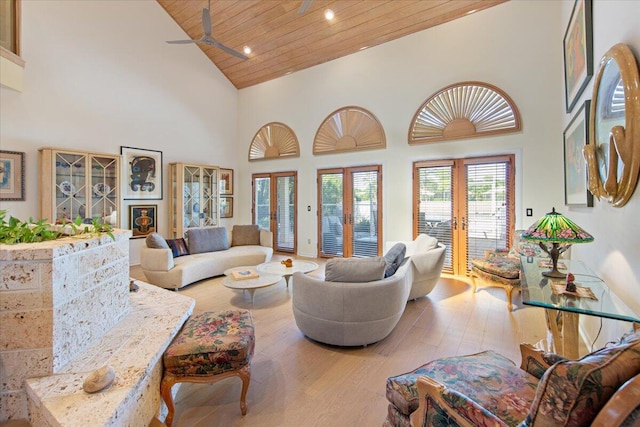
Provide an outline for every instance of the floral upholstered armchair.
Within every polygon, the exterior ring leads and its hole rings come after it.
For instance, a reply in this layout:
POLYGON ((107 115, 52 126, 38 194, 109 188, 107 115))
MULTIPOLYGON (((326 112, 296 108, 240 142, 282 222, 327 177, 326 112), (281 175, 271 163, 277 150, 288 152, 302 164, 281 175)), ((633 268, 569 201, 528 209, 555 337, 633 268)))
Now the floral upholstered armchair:
POLYGON ((508 310, 512 312, 512 293, 514 289, 519 289, 520 283, 520 256, 543 257, 549 257, 542 250, 538 244, 525 241, 520 238, 523 230, 516 230, 514 233, 513 243, 510 249, 486 250, 484 258, 476 258, 471 260, 472 267, 471 272, 472 283, 475 292, 479 281, 490 287, 501 287, 505 289, 507 300, 508 310))
POLYGON ((492 351, 485 351, 474 355, 437 359, 407 374, 388 378, 387 383, 387 397, 390 403, 385 427, 471 426, 509 426, 513 427, 558 426, 637 426, 640 422, 640 331, 634 331, 624 336, 616 343, 575 360, 569 360, 557 355, 540 351, 526 344, 521 345, 522 361, 520 368, 508 359, 492 351))

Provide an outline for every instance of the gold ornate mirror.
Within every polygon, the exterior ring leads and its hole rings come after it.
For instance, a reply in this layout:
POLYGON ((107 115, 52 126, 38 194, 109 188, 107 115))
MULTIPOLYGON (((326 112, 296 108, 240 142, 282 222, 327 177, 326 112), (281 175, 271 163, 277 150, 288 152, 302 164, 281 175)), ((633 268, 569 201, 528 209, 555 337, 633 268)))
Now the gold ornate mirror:
POLYGON ((604 199, 616 207, 622 207, 628 202, 636 187, 640 170, 640 84, 638 66, 634 55, 626 44, 616 44, 602 57, 593 90, 589 128, 589 142, 584 148, 584 155, 588 165, 589 189, 595 197, 604 199))

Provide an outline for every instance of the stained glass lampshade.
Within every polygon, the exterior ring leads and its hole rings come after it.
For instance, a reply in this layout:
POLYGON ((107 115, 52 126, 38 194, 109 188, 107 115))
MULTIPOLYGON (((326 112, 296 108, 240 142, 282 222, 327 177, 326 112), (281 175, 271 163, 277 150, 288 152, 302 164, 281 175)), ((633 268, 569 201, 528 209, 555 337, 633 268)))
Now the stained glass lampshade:
POLYGON ((557 263, 559 255, 567 250, 572 244, 593 242, 594 238, 575 223, 554 209, 545 215, 532 225, 522 234, 522 238, 529 241, 539 242, 540 248, 551 256, 553 270, 542 272, 543 276, 558 278, 565 278, 565 273, 558 272, 557 263), (551 249, 546 244, 546 243, 552 243, 551 249))

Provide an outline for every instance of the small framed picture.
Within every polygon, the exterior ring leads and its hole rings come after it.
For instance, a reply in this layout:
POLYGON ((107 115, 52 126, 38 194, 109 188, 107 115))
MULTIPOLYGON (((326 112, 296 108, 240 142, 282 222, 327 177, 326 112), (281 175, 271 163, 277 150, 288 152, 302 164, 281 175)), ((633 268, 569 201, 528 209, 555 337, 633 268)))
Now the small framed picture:
POLYGON ((25 201, 25 186, 24 152, 17 152, 0 150, 0 200, 15 201, 25 201))
POLYGON ((224 197, 220 197, 220 217, 223 218, 229 218, 233 217, 233 198, 231 197, 226 197, 222 196, 224 197))
POLYGON ((162 179, 162 152, 160 151, 121 146, 121 150, 124 174, 123 183, 124 189, 122 193, 125 200, 161 200, 163 196, 162 179))
POLYGON ((219 192, 220 195, 233 195, 233 177, 234 173, 233 169, 228 169, 220 168, 220 172, 219 187, 220 191, 219 192))
POLYGON ((157 230, 157 205, 130 205, 129 226, 133 233, 131 238, 142 238, 157 230))
POLYGON ((585 159, 583 155, 583 149, 588 142, 589 132, 588 127, 591 101, 587 100, 576 113, 567 127, 564 132, 564 161, 565 183, 565 204, 569 205, 593 207, 593 196, 588 189, 588 182, 587 167, 585 159))

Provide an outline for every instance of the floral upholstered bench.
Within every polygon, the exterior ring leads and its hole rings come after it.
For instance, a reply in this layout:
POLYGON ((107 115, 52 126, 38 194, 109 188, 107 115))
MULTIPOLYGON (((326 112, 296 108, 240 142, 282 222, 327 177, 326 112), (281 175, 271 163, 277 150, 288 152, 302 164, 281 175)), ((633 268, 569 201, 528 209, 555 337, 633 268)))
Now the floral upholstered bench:
POLYGON ((251 313, 245 310, 230 310, 218 312, 208 312, 192 316, 185 324, 163 355, 164 372, 161 384, 161 394, 168 408, 165 424, 171 427, 175 409, 171 390, 173 385, 180 382, 210 383, 234 376, 239 376, 243 383, 240 402, 241 412, 245 416, 247 409, 245 400, 250 380, 250 365, 255 345, 254 328, 251 313))

